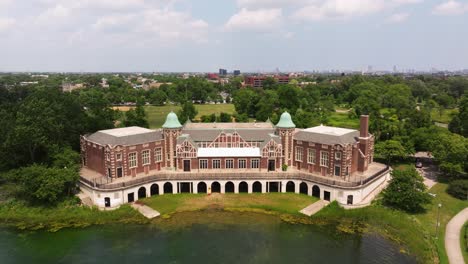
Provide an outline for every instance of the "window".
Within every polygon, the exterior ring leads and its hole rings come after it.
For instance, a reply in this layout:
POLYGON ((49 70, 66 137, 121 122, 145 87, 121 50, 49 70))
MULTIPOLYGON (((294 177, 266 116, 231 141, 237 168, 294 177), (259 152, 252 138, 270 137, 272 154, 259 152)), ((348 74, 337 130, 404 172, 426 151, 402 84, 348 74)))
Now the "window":
POLYGON ((302 161, 303 159, 303 148, 301 147, 296 147, 295 150, 295 160, 298 161, 302 161))
POLYGON ((109 161, 110 161, 110 153, 106 153, 106 160, 109 161))
POLYGON ((142 165, 149 165, 150 163, 150 150, 146 150, 142 151, 142 165))
POLYGON ((129 153, 129 168, 132 168, 137 167, 137 153, 135 152, 131 153, 129 153))
POLYGON ((162 148, 159 148, 155 149, 155 162, 161 162, 162 160, 162 148))
POLYGON ((307 159, 308 157, 308 163, 311 164, 315 164, 316 162, 315 149, 309 148, 308 150, 308 154, 307 159))
POLYGON ((329 161, 329 153, 324 151, 321 151, 320 154, 320 166, 328 167, 329 161))
POLYGON ((334 169, 335 175, 336 176, 341 176, 341 166, 337 165, 335 165, 335 171, 334 169))
POLYGON ((336 151, 338 152, 335 152, 335 159, 337 160, 341 160, 342 153, 340 151, 336 151))
POLYGON ((116 159, 117 161, 121 161, 122 160, 122 156, 121 153, 117 153, 116 155, 116 159))
POLYGON ((242 159, 238 161, 239 165, 238 163, 238 168, 243 169, 247 168, 246 167, 246 160, 244 159, 242 159))
POLYGON ((258 159, 255 159, 251 160, 251 167, 252 169, 256 169, 259 168, 259 161, 258 159))
POLYGON ((272 144, 269 148, 269 152, 268 156, 271 157, 275 157, 275 148, 272 144))
POLYGON ((226 159, 226 167, 225 165, 226 169, 232 169, 233 167, 233 160, 232 159, 228 159, 227 161, 226 159))
POLYGON ((205 158, 204 160, 200 160, 199 163, 199 168, 202 169, 207 169, 208 167, 208 162, 205 158))
POLYGON ((220 160, 213 160, 213 169, 219 169, 221 168, 221 164, 220 160))

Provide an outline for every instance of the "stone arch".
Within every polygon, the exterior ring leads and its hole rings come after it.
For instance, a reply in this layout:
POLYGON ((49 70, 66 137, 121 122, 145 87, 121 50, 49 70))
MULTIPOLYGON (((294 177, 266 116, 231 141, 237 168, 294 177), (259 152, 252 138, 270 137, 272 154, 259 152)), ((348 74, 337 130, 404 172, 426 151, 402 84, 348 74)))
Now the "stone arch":
POLYGON ((286 192, 295 192, 295 183, 292 181, 288 181, 286 184, 286 192))
POLYGON ((214 181, 211 185, 211 192, 214 193, 220 193, 221 191, 221 187, 220 183, 215 181, 215 183, 214 181))
POLYGON ((173 192, 173 187, 172 183, 168 182, 166 182, 163 187, 164 191, 164 194, 172 194, 173 192))
POLYGON ((225 186, 225 193, 234 193, 234 186, 233 182, 230 181, 226 183, 225 186))
POLYGON ((146 188, 144 187, 140 187, 138 190, 138 199, 141 199, 146 198, 146 188))
POLYGON ((197 185, 198 194, 199 193, 207 193, 207 186, 205 182, 199 182, 197 185))
POLYGON ((262 185, 259 181, 255 181, 257 182, 254 182, 252 188, 252 192, 257 193, 261 193, 262 191, 262 185))
POLYGON ((299 190, 299 193, 308 195, 308 187, 307 183, 303 182, 301 182, 299 190))
POLYGON ((319 198, 320 198, 320 187, 316 185, 315 184, 312 188, 312 196, 319 198))
POLYGON ((159 192, 159 185, 155 183, 154 185, 153 183, 150 187, 150 196, 157 195, 161 194, 159 192))
POLYGON ((244 181, 243 181, 239 183, 239 193, 248 193, 248 184, 244 181))

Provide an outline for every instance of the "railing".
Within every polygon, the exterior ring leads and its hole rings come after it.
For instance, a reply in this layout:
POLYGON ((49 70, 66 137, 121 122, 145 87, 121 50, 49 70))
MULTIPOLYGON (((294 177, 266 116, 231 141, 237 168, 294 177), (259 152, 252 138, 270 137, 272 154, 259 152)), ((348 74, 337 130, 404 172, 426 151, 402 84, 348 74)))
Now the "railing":
POLYGON ((350 182, 315 176, 309 173, 303 172, 258 172, 247 175, 247 173, 207 173, 203 172, 197 173, 172 173, 158 172, 157 174, 138 178, 124 182, 112 183, 112 179, 105 177, 97 178, 90 180, 80 176, 80 180, 91 187, 108 190, 136 186, 141 184, 148 183, 155 181, 174 180, 182 181, 213 180, 263 180, 301 180, 310 181, 330 186, 335 186, 347 188, 359 187, 366 184, 383 175, 390 168, 387 166, 371 176, 358 182, 350 182))

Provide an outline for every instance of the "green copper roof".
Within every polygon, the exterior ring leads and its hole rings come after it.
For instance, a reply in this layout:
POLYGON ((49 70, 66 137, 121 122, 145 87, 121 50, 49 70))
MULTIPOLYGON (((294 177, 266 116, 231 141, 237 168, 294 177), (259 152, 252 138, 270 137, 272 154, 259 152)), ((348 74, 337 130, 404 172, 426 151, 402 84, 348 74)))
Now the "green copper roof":
POLYGON ((276 126, 276 127, 283 128, 294 128, 296 127, 292 120, 291 116, 288 112, 284 112, 281 116, 279 121, 276 126))
POLYGON ((182 126, 178 119, 177 115, 173 112, 171 111, 167 116, 166 120, 162 127, 165 128, 181 128, 182 126))

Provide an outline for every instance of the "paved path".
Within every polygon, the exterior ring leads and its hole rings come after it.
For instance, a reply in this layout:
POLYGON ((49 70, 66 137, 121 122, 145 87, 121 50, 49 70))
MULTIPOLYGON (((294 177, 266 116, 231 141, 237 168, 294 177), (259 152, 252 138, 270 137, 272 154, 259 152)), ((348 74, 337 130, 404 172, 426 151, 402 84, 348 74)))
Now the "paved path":
POLYGON ((133 203, 130 205, 144 216, 149 219, 151 219, 160 216, 160 213, 157 211, 145 205, 134 203, 133 203))
POLYGON ((463 264, 464 260, 461 249, 460 244, 460 233, 463 226, 468 220, 468 208, 466 208, 460 212, 450 220, 446 227, 445 240, 445 246, 449 261, 450 264, 463 264))
POLYGON ((329 204, 329 202, 324 200, 320 200, 316 202, 315 202, 312 204, 301 210, 300 212, 305 215, 310 216, 316 213, 322 209, 324 207, 329 204))

